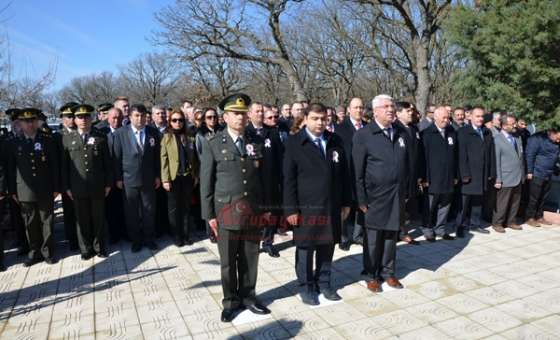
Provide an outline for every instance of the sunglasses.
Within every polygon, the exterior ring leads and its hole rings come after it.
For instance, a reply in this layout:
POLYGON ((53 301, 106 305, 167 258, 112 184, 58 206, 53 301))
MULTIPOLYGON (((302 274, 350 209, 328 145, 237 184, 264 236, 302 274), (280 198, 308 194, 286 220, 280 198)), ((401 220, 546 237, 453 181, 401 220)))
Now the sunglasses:
POLYGON ((205 118, 209 120, 211 119, 214 120, 212 119, 217 119, 217 116, 206 116, 205 118))
POLYGON ((175 118, 170 120, 174 123, 184 123, 184 119, 180 118, 179 119, 175 118))
POLYGON ((275 116, 270 116, 266 118, 268 119, 279 119, 279 115, 273 115, 275 116))

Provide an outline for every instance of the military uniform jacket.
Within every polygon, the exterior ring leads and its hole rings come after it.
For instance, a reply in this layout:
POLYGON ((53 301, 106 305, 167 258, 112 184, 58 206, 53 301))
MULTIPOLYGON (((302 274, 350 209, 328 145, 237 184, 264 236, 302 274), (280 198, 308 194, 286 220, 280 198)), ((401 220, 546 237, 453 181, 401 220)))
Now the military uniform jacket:
POLYGON ((219 227, 234 230, 240 230, 259 226, 256 220, 264 211, 260 209, 264 206, 269 206, 271 199, 270 194, 266 191, 267 187, 263 185, 263 154, 264 142, 261 137, 246 133, 243 137, 245 148, 244 156, 239 152, 226 128, 207 140, 203 139, 200 178, 202 217, 206 220, 218 218, 219 227))
POLYGON ((367 205, 368 209, 365 215, 365 223, 367 228, 381 230, 398 231, 400 227, 401 217, 408 188, 410 167, 408 163, 409 159, 406 132, 393 124, 393 141, 388 138, 375 121, 374 121, 354 134, 353 145, 353 158, 356 175, 356 184, 358 205, 367 205))
POLYGON ((76 130, 69 133, 65 133, 63 137, 63 148, 61 169, 63 190, 70 190, 73 196, 79 198, 103 198, 105 194, 104 187, 110 187, 112 182, 112 164, 110 159, 106 136, 92 128, 85 141, 76 130))
POLYGON ((9 147, 8 163, 9 187, 10 194, 17 194, 19 201, 26 202, 34 202, 45 199, 52 199, 53 192, 60 192, 59 158, 56 143, 52 136, 38 131, 33 141, 22 136, 18 136, 11 140, 9 147))
POLYGON ((309 137, 305 128, 296 134, 289 137, 286 143, 286 149, 284 161, 284 207, 285 215, 300 214, 301 223, 294 230, 294 239, 296 246, 303 247, 331 244, 340 242, 342 224, 341 217, 341 206, 350 207, 352 202, 351 183, 343 141, 341 137, 325 130, 324 135, 326 142, 326 157, 322 155, 321 151, 309 137))

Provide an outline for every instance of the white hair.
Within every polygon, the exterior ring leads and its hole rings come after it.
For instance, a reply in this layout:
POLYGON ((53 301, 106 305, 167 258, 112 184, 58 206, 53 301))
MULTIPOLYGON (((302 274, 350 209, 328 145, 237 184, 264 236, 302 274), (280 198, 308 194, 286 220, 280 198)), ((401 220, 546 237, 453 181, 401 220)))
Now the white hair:
POLYGON ((383 101, 393 101, 393 98, 390 96, 385 94, 381 94, 376 96, 372 99, 372 109, 376 109, 375 108, 380 106, 382 100, 383 101))

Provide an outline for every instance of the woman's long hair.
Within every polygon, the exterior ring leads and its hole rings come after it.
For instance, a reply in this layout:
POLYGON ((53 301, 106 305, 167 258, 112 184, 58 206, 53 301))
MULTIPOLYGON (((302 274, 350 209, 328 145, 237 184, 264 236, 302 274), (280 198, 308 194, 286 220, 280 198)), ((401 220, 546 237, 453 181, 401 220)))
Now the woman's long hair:
POLYGON ((167 127, 166 134, 170 134, 172 138, 176 135, 178 135, 182 144, 187 146, 188 136, 188 130, 186 126, 187 122, 186 118, 183 112, 177 110, 172 112, 167 122, 167 127), (183 124, 181 129, 177 130, 173 129, 172 125, 172 121, 173 117, 177 115, 181 115, 180 116, 183 120, 183 124))

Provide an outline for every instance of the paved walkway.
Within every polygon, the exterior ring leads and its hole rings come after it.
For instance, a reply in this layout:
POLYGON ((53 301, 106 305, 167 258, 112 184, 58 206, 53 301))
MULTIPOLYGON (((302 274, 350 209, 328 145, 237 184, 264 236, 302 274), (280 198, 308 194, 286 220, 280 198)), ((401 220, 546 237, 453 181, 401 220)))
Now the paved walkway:
POLYGON ((0 274, 0 339, 27 339, 278 339, 294 337, 301 339, 477 339, 560 339, 560 227, 526 229, 522 231, 509 231, 505 234, 476 235, 463 240, 445 241, 417 246, 400 245, 398 249, 398 275, 407 288, 378 294, 370 293, 359 279, 361 268, 361 247, 354 245, 349 253, 336 250, 333 277, 344 302, 312 308, 303 305, 295 294, 294 249, 287 241, 279 259, 260 256, 258 289, 261 299, 272 309, 272 315, 264 319, 254 318, 246 312, 230 324, 220 323, 221 299, 217 248, 205 240, 180 249, 168 243, 158 252, 144 251, 132 254, 127 243, 114 247, 111 256, 104 260, 96 259, 84 262, 77 255, 61 254, 62 260, 56 265, 39 264, 27 270, 17 263, 14 253, 8 255, 9 271, 0 274))

